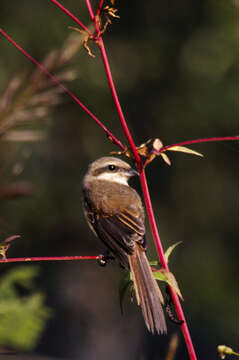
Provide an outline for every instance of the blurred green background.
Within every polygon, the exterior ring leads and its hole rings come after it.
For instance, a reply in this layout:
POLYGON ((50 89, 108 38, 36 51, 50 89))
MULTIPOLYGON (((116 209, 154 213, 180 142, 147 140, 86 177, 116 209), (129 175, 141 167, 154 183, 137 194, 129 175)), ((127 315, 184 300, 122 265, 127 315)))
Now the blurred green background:
MULTIPOLYGON (((116 2, 120 16, 107 31, 104 38, 120 100, 137 145, 151 138, 159 137, 165 145, 189 139, 205 137, 237 135, 239 107, 239 0, 202 0, 138 1, 132 0, 116 2)), ((239 290, 238 281, 238 166, 239 144, 234 142, 193 145, 194 149, 203 153, 206 157, 200 158, 184 154, 170 153, 171 168, 158 158, 146 169, 155 211, 164 249, 178 241, 184 242, 172 253, 170 266, 178 281, 185 300, 183 306, 199 359, 217 359, 216 346, 222 343, 239 350, 238 309, 239 290)), ((62 94, 62 102, 53 108, 40 120, 33 118, 15 129, 37 131, 44 135, 39 141, 7 141, 5 137, 0 138, 0 186, 4 189, 11 184, 27 184, 32 196, 3 198, 0 204, 0 230, 1 240, 12 234, 22 234, 9 251, 8 257, 34 256, 93 255, 103 252, 103 248, 88 229, 83 216, 82 207, 81 181, 89 162, 118 148, 107 140, 104 132, 68 97, 62 94)), ((171 334, 179 333, 180 344, 175 359, 188 359, 180 328, 169 323, 168 336, 151 336, 145 328, 139 308, 126 299, 124 316, 120 313, 118 290, 122 272, 116 264, 101 269, 93 260, 65 263, 40 263, 39 288, 45 292, 47 304, 53 310, 53 314, 31 358, 41 355, 51 359, 138 359, 165 359, 171 334)), ((16 1, 0 0, 0 26, 40 61, 54 48, 59 48, 72 31, 67 27, 76 25, 48 0, 34 1, 28 0, 16 1)), ((116 136, 125 141, 107 84, 99 52, 94 44, 89 44, 97 58, 90 58, 82 47, 67 66, 77 71, 78 77, 67 85, 104 123, 116 136)), ((1 36, 0 77, 0 90, 2 94, 11 78, 16 74, 30 74, 35 67, 1 36)), ((83 1, 66 0, 62 3, 86 24, 90 21, 83 1)), ((155 259, 154 246, 149 232, 150 258, 155 259)), ((13 266, 3 264, 0 268, 2 275, 13 266)), ((32 80, 26 75, 25 83, 32 80)))

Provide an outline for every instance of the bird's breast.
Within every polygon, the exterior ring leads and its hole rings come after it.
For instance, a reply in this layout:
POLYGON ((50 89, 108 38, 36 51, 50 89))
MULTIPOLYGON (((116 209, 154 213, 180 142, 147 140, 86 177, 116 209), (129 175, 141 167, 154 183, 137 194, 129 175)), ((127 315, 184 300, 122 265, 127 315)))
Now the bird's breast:
POLYGON ((108 215, 113 215, 127 209, 133 212, 133 213, 137 212, 144 213, 140 197, 134 189, 129 186, 101 180, 94 180, 89 186, 89 195, 93 204, 97 210, 102 212, 108 215))

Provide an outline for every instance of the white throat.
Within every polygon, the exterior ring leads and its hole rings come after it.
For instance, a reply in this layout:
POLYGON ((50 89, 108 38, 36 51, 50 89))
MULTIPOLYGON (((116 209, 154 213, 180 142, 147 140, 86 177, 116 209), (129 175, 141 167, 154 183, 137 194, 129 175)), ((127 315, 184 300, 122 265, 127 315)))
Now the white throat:
POLYGON ((128 177, 121 175, 123 174, 115 173, 104 172, 97 176, 98 181, 99 180, 106 180, 114 183, 121 184, 128 186, 128 177))

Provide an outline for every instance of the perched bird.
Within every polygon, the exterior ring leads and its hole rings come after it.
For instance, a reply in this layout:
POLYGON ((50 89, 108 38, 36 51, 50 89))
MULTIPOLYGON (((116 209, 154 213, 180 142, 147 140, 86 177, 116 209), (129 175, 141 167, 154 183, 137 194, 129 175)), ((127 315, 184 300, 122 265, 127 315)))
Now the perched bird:
POLYGON ((145 216, 140 196, 128 183, 129 178, 138 174, 129 164, 122 160, 114 157, 103 157, 90 164, 87 172, 83 180, 84 208, 85 215, 91 229, 106 246, 123 267, 131 270, 137 302, 141 307, 143 316, 147 327, 150 332, 165 333, 167 330, 163 311, 161 303, 163 302, 162 294, 154 277, 146 255, 146 244, 144 220, 145 216))

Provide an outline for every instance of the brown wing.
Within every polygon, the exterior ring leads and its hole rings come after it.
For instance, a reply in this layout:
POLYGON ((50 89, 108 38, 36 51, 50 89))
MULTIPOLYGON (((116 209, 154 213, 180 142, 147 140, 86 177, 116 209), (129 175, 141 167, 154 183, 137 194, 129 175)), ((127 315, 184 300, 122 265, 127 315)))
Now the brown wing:
POLYGON ((144 235, 145 231, 144 224, 141 219, 137 218, 132 211, 128 210, 111 215, 107 215, 102 212, 103 211, 99 212, 94 209, 89 199, 85 195, 85 202, 86 214, 90 227, 93 227, 94 231, 98 236, 103 243, 110 249, 115 256, 119 258, 120 263, 125 267, 128 267, 128 259, 127 254, 131 254, 134 252, 135 244, 136 242, 142 245, 143 249, 145 246, 145 239, 144 235))
POLYGON ((123 223, 127 228, 131 229, 133 233, 137 234, 139 237, 140 239, 143 235, 144 237, 145 229, 144 224, 142 221, 142 220, 137 217, 136 217, 134 213, 128 209, 125 209, 125 210, 115 215, 121 223, 123 223))

